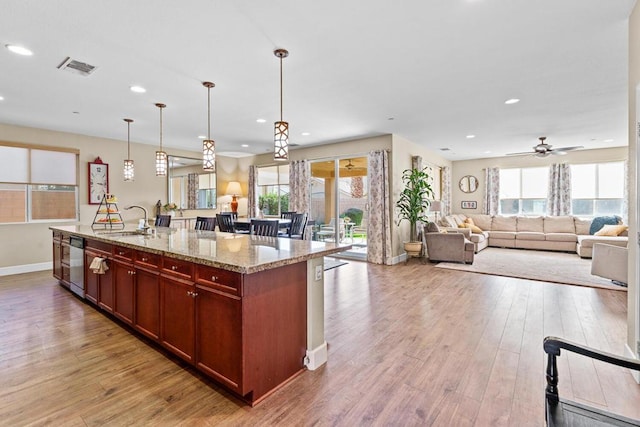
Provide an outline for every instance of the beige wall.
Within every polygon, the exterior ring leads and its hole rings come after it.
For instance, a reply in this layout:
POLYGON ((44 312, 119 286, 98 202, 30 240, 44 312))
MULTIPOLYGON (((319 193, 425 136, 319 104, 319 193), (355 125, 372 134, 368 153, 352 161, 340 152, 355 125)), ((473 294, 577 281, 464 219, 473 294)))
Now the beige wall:
POLYGON ((637 163, 638 155, 638 140, 636 136, 639 111, 636 110, 639 100, 637 96, 640 89, 640 5, 636 4, 629 21, 629 159, 629 174, 630 178, 629 193, 629 221, 630 225, 629 236, 629 253, 628 314, 628 346, 638 358, 637 342, 640 341, 638 328, 640 328, 639 311, 640 305, 638 288, 639 278, 637 274, 638 256, 637 226, 638 222, 638 167, 637 163))
POLYGON ((564 162, 578 164, 623 160, 627 160, 628 152, 627 146, 606 149, 588 150, 580 150, 568 153, 562 157, 551 156, 544 158, 539 158, 532 156, 508 156, 462 161, 454 161, 452 169, 452 213, 481 213, 482 209, 485 182, 484 175, 484 169, 491 167, 508 168, 519 168, 544 166, 559 162, 564 162), (461 178, 467 175, 475 176, 479 182, 478 190, 473 193, 463 193, 459 188, 458 183, 461 178), (461 209, 461 201, 477 201, 477 209, 461 209))
MULTIPOLYGON (((155 177, 155 165, 154 160, 155 146, 131 143, 131 157, 135 163, 135 182, 124 182, 122 178, 122 166, 127 152, 126 141, 113 140, 82 135, 0 124, 0 140, 4 141, 79 149, 79 195, 80 223, 91 224, 98 206, 87 204, 87 163, 99 156, 103 162, 109 164, 109 191, 117 196, 119 209, 131 204, 137 204, 148 208, 150 217, 154 217, 154 207, 158 199, 165 203, 167 198, 167 178, 155 177)), ((0 248, 0 274, 7 274, 41 268, 49 268, 52 256, 50 225, 63 223, 44 223, 12 224, 0 224, 0 234, 2 241, 0 248)), ((242 175, 241 170, 247 160, 218 157, 218 183, 226 188, 226 182, 239 179, 242 175)), ((141 216, 141 210, 121 211, 125 223, 135 223, 141 216)), ((168 154, 192 157, 197 157, 201 154, 164 147, 168 154)), ((212 215, 213 210, 185 211, 185 217, 199 214, 212 215)))

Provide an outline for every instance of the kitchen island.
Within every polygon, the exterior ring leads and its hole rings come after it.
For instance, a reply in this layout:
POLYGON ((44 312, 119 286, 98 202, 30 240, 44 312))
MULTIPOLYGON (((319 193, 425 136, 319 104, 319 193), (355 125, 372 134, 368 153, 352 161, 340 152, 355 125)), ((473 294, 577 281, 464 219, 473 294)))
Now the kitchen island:
POLYGON ((80 286, 84 299, 187 362, 218 382, 252 405, 260 401, 306 368, 315 369, 327 361, 327 352, 324 338, 323 271, 323 256, 349 249, 349 245, 195 230, 163 228, 154 229, 152 234, 141 234, 134 230, 95 230, 86 225, 53 227, 53 272, 63 286, 71 287, 65 269, 75 267, 68 261, 68 243, 71 236, 84 238, 84 266, 84 280, 80 286), (106 269, 90 268, 92 264, 106 266, 106 269))

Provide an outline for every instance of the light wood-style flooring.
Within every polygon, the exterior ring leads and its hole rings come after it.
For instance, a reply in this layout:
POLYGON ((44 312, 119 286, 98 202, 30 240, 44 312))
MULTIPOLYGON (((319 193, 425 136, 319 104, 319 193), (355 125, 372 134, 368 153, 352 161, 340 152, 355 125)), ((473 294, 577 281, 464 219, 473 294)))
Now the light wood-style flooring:
MULTIPOLYGON (((408 265, 380 266, 354 262, 325 272, 326 337, 329 344, 329 362, 318 370, 305 372, 256 407, 249 407, 189 367, 160 351, 58 285, 49 272, 0 277, 0 425, 13 426, 198 426, 202 425, 387 426, 435 425, 442 426, 544 426, 545 356, 541 346, 544 335, 556 335, 623 355, 626 332, 626 292, 554 284, 439 269, 412 260, 408 265)), ((561 395, 640 419, 640 387, 627 371, 563 352, 559 366, 561 395)))

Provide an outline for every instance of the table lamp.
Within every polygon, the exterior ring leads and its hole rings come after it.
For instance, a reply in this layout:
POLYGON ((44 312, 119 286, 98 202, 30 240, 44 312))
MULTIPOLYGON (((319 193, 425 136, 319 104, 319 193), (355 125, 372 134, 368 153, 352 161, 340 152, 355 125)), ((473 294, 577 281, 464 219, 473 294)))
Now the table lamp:
POLYGON ((237 213, 238 205, 237 197, 242 194, 240 182, 232 181, 228 183, 226 195, 232 195, 231 208, 232 212, 237 213))
POLYGON ((430 201, 429 212, 434 212, 435 214, 435 221, 437 224, 438 220, 438 215, 439 213, 442 209, 442 205, 441 201, 438 200, 430 201))

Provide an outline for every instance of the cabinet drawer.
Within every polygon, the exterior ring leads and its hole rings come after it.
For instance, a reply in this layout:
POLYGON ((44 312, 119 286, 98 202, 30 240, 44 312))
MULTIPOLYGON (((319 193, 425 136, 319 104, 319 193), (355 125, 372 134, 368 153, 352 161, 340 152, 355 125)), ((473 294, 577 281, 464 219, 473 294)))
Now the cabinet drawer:
POLYGON ((111 254, 112 250, 112 245, 108 243, 97 241, 95 240, 85 239, 85 248, 90 248, 97 251, 104 252, 108 254, 111 254))
POLYGON ((164 257, 162 264, 162 269, 164 273, 180 278, 192 280, 193 278, 193 263, 191 262, 168 257, 164 257))
POLYGON ((69 262, 70 256, 70 245, 68 244, 64 244, 64 242, 61 246, 62 250, 62 260, 63 264, 65 261, 68 265, 69 262))
POLYGON ((114 258, 120 259, 126 261, 133 261, 133 257, 134 251, 133 249, 121 246, 114 246, 113 248, 113 252, 114 258))
POLYGON ((205 286, 218 289, 236 295, 241 296, 241 274, 213 267, 201 265, 196 266, 196 283, 205 286))
POLYGON ((160 266, 161 259, 161 255, 146 252, 136 251, 135 254, 135 264, 138 265, 156 269, 160 266))

